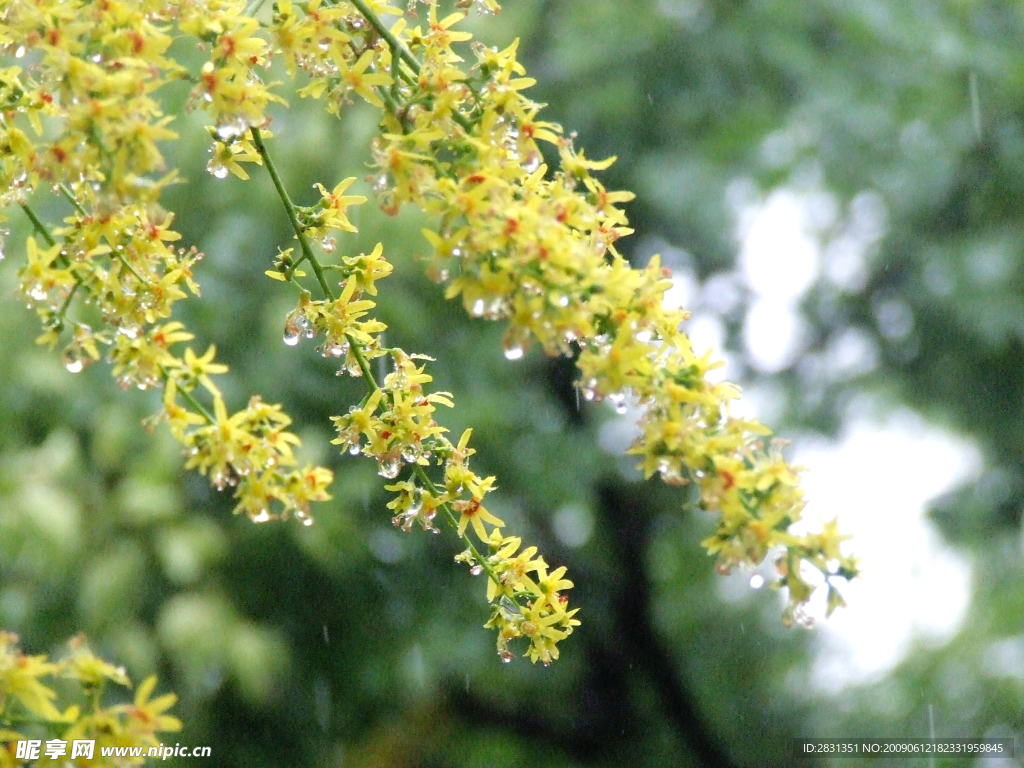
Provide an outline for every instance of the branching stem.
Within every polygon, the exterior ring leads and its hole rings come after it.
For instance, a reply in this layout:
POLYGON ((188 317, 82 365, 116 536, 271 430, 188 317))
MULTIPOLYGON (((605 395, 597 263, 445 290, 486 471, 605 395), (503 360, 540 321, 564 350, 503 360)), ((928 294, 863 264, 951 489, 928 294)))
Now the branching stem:
MULTIPOLYGON (((393 52, 393 56, 397 53, 399 57, 407 63, 416 75, 420 73, 423 65, 412 53, 404 43, 394 36, 379 17, 373 11, 364 0, 349 0, 368 21, 375 30, 388 44, 393 52)), ((453 119, 468 133, 472 125, 471 121, 457 110, 453 110, 451 114, 453 119)))
MULTIPOLYGON (((314 255, 304 230, 298 219, 297 211, 278 174, 257 128, 251 128, 253 141, 269 173, 302 248, 303 259, 309 262, 325 295, 330 299, 334 299, 324 276, 324 269, 314 255)), ((466 533, 458 533, 458 521, 448 503, 439 505, 449 523, 479 565, 502 592, 507 594, 506 587, 466 533)), ((361 347, 352 335, 346 334, 350 349, 360 368, 363 377, 371 393, 380 388, 361 347)), ((438 496, 438 489, 421 465, 414 464, 414 473, 434 496, 438 496)), ((182 390, 182 396, 212 423, 212 419, 206 410, 187 392, 182 390)), ((357 2, 357 6, 362 12, 364 4, 357 2)), ((366 13, 371 13, 367 7, 366 13)))
POLYGON ((26 203, 19 203, 20 207, 32 223, 35 230, 47 243, 51 247, 56 246, 56 241, 41 220, 37 216, 32 208, 26 203))
MULTIPOLYGON (((497 575, 481 554, 467 533, 463 532, 459 536, 463 543, 474 557, 476 561, 489 577, 502 592, 507 594, 505 586, 497 575)), ((414 472, 433 495, 438 496, 438 489, 422 467, 416 463, 414 467, 414 472)), ((452 528, 458 532, 458 522, 448 503, 442 503, 440 507, 452 528)))
POLYGON ((273 162, 263 142, 259 129, 254 127, 251 131, 254 144, 264 163, 285 209, 290 222, 298 240, 303 254, 303 260, 308 261, 326 297, 331 300, 335 298, 326 279, 322 268, 314 254, 308 238, 303 227, 299 221, 296 207, 284 186, 273 162))
MULTIPOLYGON (((207 423, 211 425, 217 422, 216 420, 206 407, 201 403, 188 391, 183 388, 179 388, 176 390, 181 396, 187 402, 201 415, 206 419, 207 423)), ((170 379, 170 375, 161 365, 160 370, 166 384, 170 379)))

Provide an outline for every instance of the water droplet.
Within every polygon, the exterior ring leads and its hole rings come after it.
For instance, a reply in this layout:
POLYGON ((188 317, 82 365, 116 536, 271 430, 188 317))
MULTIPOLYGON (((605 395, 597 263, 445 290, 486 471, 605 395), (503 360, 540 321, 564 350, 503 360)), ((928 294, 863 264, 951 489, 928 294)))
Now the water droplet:
POLYGON ((296 346, 302 334, 302 329, 294 314, 290 314, 286 319, 283 337, 284 343, 289 346, 296 346))
POLYGON ((501 298, 495 298, 490 304, 487 309, 487 315, 489 319, 499 319, 504 311, 505 305, 501 298))
POLYGON ((627 410, 626 397, 620 393, 612 393, 607 398, 608 402, 614 406, 616 413, 620 415, 625 414, 627 410))
POLYGON ((302 524, 307 527, 312 525, 314 521, 312 517, 302 517, 302 524))
POLYGON ((480 576, 483 572, 483 568, 481 564, 476 564, 471 567, 470 571, 471 575, 476 576, 480 576))
POLYGON ((239 117, 228 122, 225 122, 217 126, 216 131, 218 138, 222 139, 230 139, 243 135, 248 129, 248 124, 244 119, 239 117))
POLYGON ((514 654, 507 650, 503 650, 498 653, 503 663, 510 663, 514 658, 514 654))
POLYGON ((401 466, 400 459, 385 456, 379 460, 379 465, 378 474, 386 479, 394 479, 399 473, 401 466))
POLYGON ((19 59, 24 57, 26 53, 26 49, 24 45, 20 45, 15 52, 15 58, 19 58, 19 59))
POLYGON ((352 443, 348 449, 348 453, 353 456, 359 455, 361 451, 361 447, 359 443, 352 443))
POLYGON ((82 360, 76 357, 65 355, 64 362, 67 370, 72 373, 76 373, 81 372, 84 368, 84 364, 82 360))
POLYGON ((253 523, 261 523, 266 522, 271 520, 271 515, 267 509, 262 509, 259 513, 250 516, 253 523))
POLYGON ((523 347, 517 344, 512 344, 514 345, 504 347, 504 356, 511 361, 522 359, 524 355, 524 351, 523 347))
POLYGON ((339 358, 347 354, 349 346, 347 342, 340 344, 334 344, 326 346, 324 350, 324 356, 339 358))
POLYGON ((417 446, 413 445, 406 445, 401 450, 401 455, 403 460, 408 463, 415 463, 419 457, 420 452, 417 446))
POLYGON ((336 247, 336 239, 332 237, 324 237, 321 241, 321 246, 325 253, 333 253, 336 247))
POLYGON ((471 314, 476 317, 480 317, 483 316, 485 308, 485 302, 481 299, 477 299, 473 304, 471 310, 471 314))
POLYGON ((208 172, 218 179, 224 179, 228 175, 229 171, 226 165, 216 159, 212 159, 207 165, 206 168, 208 172))
POLYGON ((753 574, 750 579, 750 587, 754 589, 759 589, 763 586, 764 582, 764 577, 759 574, 753 574))

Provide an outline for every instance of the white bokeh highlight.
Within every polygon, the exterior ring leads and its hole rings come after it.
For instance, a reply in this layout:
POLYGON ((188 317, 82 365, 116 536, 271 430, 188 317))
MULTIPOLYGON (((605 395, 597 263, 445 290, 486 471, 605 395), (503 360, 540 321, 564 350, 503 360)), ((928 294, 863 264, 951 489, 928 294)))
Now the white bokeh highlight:
POLYGON ((782 189, 774 192, 761 204, 747 204, 739 213, 739 232, 740 240, 739 269, 746 285, 754 297, 746 316, 743 333, 748 359, 755 368, 767 372, 779 371, 794 363, 806 344, 807 330, 798 308, 800 299, 817 278, 819 270, 819 249, 815 235, 819 224, 806 201, 793 191, 782 189))
POLYGON ((849 605, 817 625, 818 651, 811 678, 819 688, 835 691, 847 686, 875 681, 899 663, 917 642, 938 647, 953 637, 963 621, 971 600, 971 567, 968 558, 942 541, 940 533, 926 516, 927 502, 978 474, 981 464, 980 453, 971 442, 929 424, 908 410, 899 410, 883 420, 860 418, 850 421, 838 441, 800 440, 794 447, 792 461, 807 468, 802 481, 808 497, 807 521, 811 527, 838 515, 842 531, 854 536, 849 545, 861 559, 862 575, 842 590, 849 605))

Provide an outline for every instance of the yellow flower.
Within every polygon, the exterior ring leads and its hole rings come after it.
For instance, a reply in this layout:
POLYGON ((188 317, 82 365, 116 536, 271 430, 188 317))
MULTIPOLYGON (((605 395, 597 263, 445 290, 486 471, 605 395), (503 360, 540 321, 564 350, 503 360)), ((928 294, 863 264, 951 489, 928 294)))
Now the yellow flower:
POLYGON ((196 381, 201 384, 214 396, 220 396, 220 391, 213 383, 209 376, 227 372, 229 366, 213 362, 216 351, 214 345, 210 345, 205 353, 201 356, 197 357, 190 347, 185 349, 182 372, 185 381, 193 386, 196 381))
POLYGON ((314 230, 318 233, 312 236, 321 236, 331 229, 338 229, 349 232, 357 232, 356 228, 352 224, 344 212, 348 207, 365 203, 366 197, 359 195, 345 195, 344 192, 356 181, 356 177, 349 177, 338 183, 330 193, 322 184, 316 183, 315 187, 320 191, 322 198, 320 202, 321 210, 314 230))
POLYGON ((374 90, 374 86, 389 86, 393 82, 391 76, 378 72, 366 73, 367 68, 373 63, 376 52, 368 49, 351 67, 344 56, 335 55, 334 62, 338 69, 338 75, 348 90, 354 91, 371 105, 382 108, 384 104, 374 90))
POLYGON ((24 707, 34 714, 51 721, 59 721, 64 717, 51 702, 56 698, 56 693, 41 682, 40 678, 53 676, 59 669, 57 665, 47 661, 46 656, 26 656, 16 648, 17 636, 6 632, 0 632, 0 689, 18 699, 24 707))
POLYGON ((101 686, 107 679, 124 686, 131 686, 130 681, 123 667, 117 667, 95 656, 86 642, 84 636, 80 635, 71 641, 72 655, 59 664, 64 676, 77 679, 87 686, 101 686))
POLYGON ((157 732, 168 731, 177 731, 181 729, 181 722, 176 718, 164 713, 176 703, 178 697, 172 693, 165 694, 154 699, 150 698, 158 680, 155 675, 151 675, 142 682, 136 692, 133 705, 127 705, 120 708, 128 714, 131 728, 145 735, 151 735, 157 732))
POLYGON ((484 525, 485 522, 499 528, 504 526, 504 522, 493 515, 481 505, 480 500, 475 498, 468 500, 460 500, 452 503, 452 508, 460 514, 457 531, 460 536, 464 535, 467 527, 471 524, 478 538, 482 541, 487 541, 489 536, 484 525))

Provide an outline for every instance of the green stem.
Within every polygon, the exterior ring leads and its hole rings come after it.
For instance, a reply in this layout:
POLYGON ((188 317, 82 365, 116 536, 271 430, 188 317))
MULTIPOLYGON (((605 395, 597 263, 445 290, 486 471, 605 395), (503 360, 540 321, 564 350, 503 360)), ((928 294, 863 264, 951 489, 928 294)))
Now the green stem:
POLYGON ((184 389, 177 390, 181 393, 182 397, 206 419, 209 424, 215 424, 215 419, 203 405, 188 391, 184 389))
MULTIPOLYGON (((302 248, 304 259, 310 262, 325 295, 330 299, 334 299, 323 273, 323 269, 313 253, 303 228, 298 220, 297 211, 281 180, 262 140, 259 130, 252 127, 253 142, 269 173, 302 248)), ((372 392, 380 388, 365 356, 360 346, 351 335, 346 335, 350 350, 358 363, 364 379, 372 392)), ((463 532, 458 536, 489 577, 504 593, 506 588, 497 575, 481 554, 467 534, 463 532)), ((432 494, 437 495, 437 488, 421 466, 415 465, 414 471, 432 494)), ((380 32, 384 27, 360 0, 353 0, 357 7, 380 32)), ((449 506, 446 502, 440 506, 452 528, 458 532, 458 522, 449 506)), ((182 390, 183 397, 212 422, 212 418, 189 393, 182 390)), ((393 48, 400 45, 388 32, 393 48)))
MULTIPOLYGON (((508 596, 507 589, 493 569, 486 561, 466 532, 458 533, 458 522, 448 503, 443 503, 439 507, 444 513, 449 523, 480 566, 486 572, 488 576, 503 593, 508 596)), ((434 496, 438 496, 438 489, 421 465, 414 464, 414 472, 424 485, 434 496)))
POLYGON ((284 207, 300 245, 303 255, 303 259, 309 262, 326 297, 333 301, 335 298, 325 277, 321 266, 313 253, 309 240, 298 218, 296 207, 287 192, 272 160, 263 142, 259 129, 251 128, 251 134, 255 145, 266 167, 284 207))
MULTIPOLYGON (((183 388, 179 388, 176 390, 181 396, 187 402, 198 412, 205 418, 208 424, 215 424, 216 420, 206 407, 201 404, 191 393, 183 388)), ((166 383, 170 379, 170 374, 161 365, 160 371, 166 383)))
POLYGON ((351 335, 346 334, 346 339, 349 344, 351 352, 356 359, 358 363, 364 379, 366 381, 371 393, 380 388, 371 370, 368 362, 361 348, 351 335))
POLYGON ((80 204, 68 186, 64 183, 60 183, 57 188, 72 205, 80 215, 84 216, 88 215, 86 211, 80 204))
POLYGON ((56 314, 55 321, 62 328, 64 319, 74 296, 81 284, 81 280, 76 280, 64 302, 56 314))
POLYGON ((124 255, 115 251, 115 254, 120 263, 129 270, 132 275, 137 279, 142 286, 149 287, 149 282, 138 273, 126 259, 124 255))
POLYGON ((43 223, 28 204, 20 202, 20 206, 33 225, 36 231, 47 243, 51 247, 56 246, 56 241, 43 223))
POLYGON ((244 16, 252 16, 256 14, 264 4, 265 0, 251 0, 246 7, 244 11, 244 16))
POLYGON ((351 0, 351 2, 375 29, 379 35, 386 40, 393 51, 397 51, 401 58, 405 60, 418 76, 422 65, 403 43, 394 36, 381 20, 363 0, 351 0))
MULTIPOLYGON (((408 64, 415 74, 419 74, 423 65, 412 53, 405 44, 393 35, 383 22, 373 11, 364 0, 350 0, 351 2, 377 32, 389 45, 393 52, 397 52, 401 59, 408 64)), ((470 120, 455 109, 451 113, 453 118, 468 134, 472 125, 470 120)))
MULTIPOLYGON (((308 260, 326 297, 335 300, 324 275, 324 269, 316 258, 298 218, 296 208, 282 182, 258 129, 252 127, 251 131, 256 148, 266 166, 285 209, 302 249, 303 257, 289 268, 290 272, 303 260, 308 260)), ((372 392, 379 388, 361 348, 352 336, 345 334, 351 351, 356 358, 365 379, 370 387, 372 392)))
POLYGON ((391 67, 392 73, 392 83, 390 89, 390 94, 392 101, 397 101, 399 94, 399 80, 401 69, 401 58, 399 52, 396 48, 391 47, 392 57, 391 67))
MULTIPOLYGON (((46 226, 38 217, 30 206, 24 202, 19 204, 23 211, 30 220, 36 232, 40 234, 51 248, 57 244, 55 239, 46 226)), ((67 255, 61 254, 58 257, 58 262, 65 268, 71 265, 67 255)), ((81 278, 75 275, 76 286, 81 284, 81 278)))
POLYGON ((400 108, 396 99, 392 97, 392 94, 379 88, 378 92, 388 111, 398 119, 401 125, 403 133, 407 134, 411 125, 404 111, 400 108))

